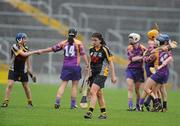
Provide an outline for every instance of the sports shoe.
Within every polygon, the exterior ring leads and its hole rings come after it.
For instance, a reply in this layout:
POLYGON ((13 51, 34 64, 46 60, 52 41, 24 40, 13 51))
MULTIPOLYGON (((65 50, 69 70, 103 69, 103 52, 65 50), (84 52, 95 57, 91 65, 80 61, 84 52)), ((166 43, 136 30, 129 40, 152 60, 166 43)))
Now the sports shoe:
POLYGON ((97 118, 102 119, 107 119, 107 117, 106 113, 101 113, 99 117, 97 118))
POLYGON ((144 110, 144 106, 142 105, 141 104, 139 108, 142 113, 144 110))
POLYGON ((142 111, 140 109, 140 105, 138 104, 136 104, 136 111, 142 111))
POLYGON ((151 112, 159 112, 162 108, 160 103, 156 103, 152 109, 151 112))
POLYGON ((4 108, 8 107, 8 103, 2 103, 1 107, 4 108))
POLYGON ((167 110, 167 108, 162 108, 161 112, 166 112, 167 110))
POLYGON ((59 109, 60 107, 60 105, 56 104, 54 106, 55 109, 59 109))
POLYGON ((147 111, 150 111, 150 105, 149 105, 145 103, 144 104, 144 105, 147 111))
POLYGON ((1 106, 3 108, 9 107, 8 106, 8 104, 9 100, 4 100, 4 101, 1 106))
POLYGON ((84 116, 85 119, 92 119, 92 112, 88 111, 84 116))
POLYGON ((33 106, 33 104, 32 103, 28 103, 27 107, 30 108, 34 107, 33 106))
POLYGON ((71 105, 71 109, 77 109, 79 107, 76 105, 72 106, 71 105))
POLYGON ((136 107, 130 107, 126 110, 129 111, 135 111, 136 109, 136 107))

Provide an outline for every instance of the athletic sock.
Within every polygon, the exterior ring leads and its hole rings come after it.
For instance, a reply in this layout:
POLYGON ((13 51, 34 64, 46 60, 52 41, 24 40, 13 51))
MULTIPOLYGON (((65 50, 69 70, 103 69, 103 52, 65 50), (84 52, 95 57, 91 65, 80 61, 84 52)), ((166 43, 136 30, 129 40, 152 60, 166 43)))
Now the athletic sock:
POLYGON ((101 113, 106 113, 106 108, 102 108, 100 109, 101 113))
POLYGON ((55 105, 56 103, 56 105, 60 105, 60 97, 56 97, 55 105))
POLYGON ((129 108, 133 108, 133 105, 132 98, 129 98, 128 103, 129 108))
POLYGON ((32 100, 30 99, 27 100, 28 104, 32 104, 32 100))
POLYGON ((71 107, 76 106, 76 98, 75 97, 71 97, 71 107))
POLYGON ((163 108, 166 108, 167 110, 167 101, 163 101, 163 108))
POLYGON ((89 110, 88 111, 92 113, 93 113, 94 109, 95 108, 89 107, 89 110))
POLYGON ((142 105, 144 104, 144 98, 140 98, 139 104, 142 105))
POLYGON ((83 96, 81 100, 81 103, 87 103, 87 96, 83 96))
POLYGON ((144 102, 146 105, 150 105, 151 100, 153 100, 153 97, 152 96, 148 96, 147 100, 144 102))

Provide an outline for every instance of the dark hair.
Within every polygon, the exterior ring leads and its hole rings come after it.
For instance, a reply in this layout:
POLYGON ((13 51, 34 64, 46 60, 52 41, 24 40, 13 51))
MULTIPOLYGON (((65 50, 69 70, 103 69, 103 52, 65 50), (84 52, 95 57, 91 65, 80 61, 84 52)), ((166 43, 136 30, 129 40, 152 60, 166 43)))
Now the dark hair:
POLYGON ((67 42, 71 45, 73 45, 74 41, 74 36, 69 36, 67 41, 69 41, 67 42))
POLYGON ((101 33, 95 32, 97 33, 93 33, 91 37, 93 37, 98 38, 101 42, 99 43, 103 45, 101 46, 105 46, 106 44, 106 42, 105 42, 103 37, 101 33))
POLYGON ((68 41, 71 46, 74 42, 74 39, 77 35, 77 30, 74 28, 70 28, 68 31, 68 41))

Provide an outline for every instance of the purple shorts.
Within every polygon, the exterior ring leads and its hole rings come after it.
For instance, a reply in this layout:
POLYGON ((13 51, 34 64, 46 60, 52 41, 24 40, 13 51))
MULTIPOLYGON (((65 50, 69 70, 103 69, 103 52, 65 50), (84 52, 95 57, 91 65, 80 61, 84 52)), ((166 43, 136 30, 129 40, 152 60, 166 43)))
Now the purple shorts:
POLYGON ((151 75, 151 79, 155 81, 155 82, 159 84, 163 84, 167 83, 169 76, 169 71, 165 72, 159 72, 157 71, 156 73, 151 75))
POLYGON ((154 67, 154 64, 145 63, 145 65, 146 77, 150 77, 152 74, 150 70, 150 67, 154 67))
POLYGON ((144 73, 143 69, 137 69, 127 68, 126 71, 126 78, 130 78, 130 79, 134 80, 135 84, 137 82, 144 82, 144 73))
POLYGON ((61 74, 60 78, 64 81, 75 80, 80 80, 81 78, 81 67, 79 66, 63 66, 61 73, 61 74))

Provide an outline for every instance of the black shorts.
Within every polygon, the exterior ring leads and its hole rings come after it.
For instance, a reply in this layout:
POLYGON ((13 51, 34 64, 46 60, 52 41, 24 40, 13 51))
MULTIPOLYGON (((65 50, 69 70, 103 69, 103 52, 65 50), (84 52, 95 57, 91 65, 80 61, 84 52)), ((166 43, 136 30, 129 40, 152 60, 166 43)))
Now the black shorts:
POLYGON ((101 88, 104 88, 106 79, 107 79, 107 77, 102 75, 95 75, 97 76, 93 76, 89 77, 89 79, 90 87, 91 87, 93 83, 97 85, 101 88))
POLYGON ((8 80, 12 80, 22 82, 28 82, 28 74, 23 72, 17 72, 10 70, 9 71, 8 76, 8 80))

